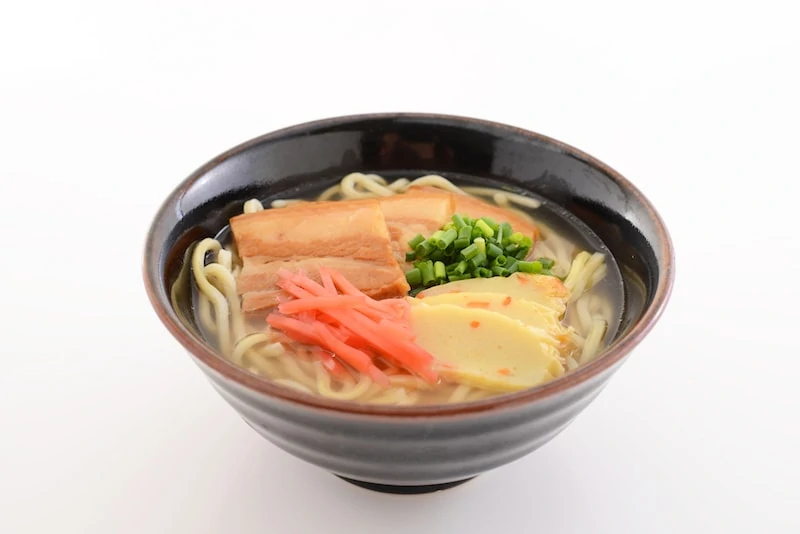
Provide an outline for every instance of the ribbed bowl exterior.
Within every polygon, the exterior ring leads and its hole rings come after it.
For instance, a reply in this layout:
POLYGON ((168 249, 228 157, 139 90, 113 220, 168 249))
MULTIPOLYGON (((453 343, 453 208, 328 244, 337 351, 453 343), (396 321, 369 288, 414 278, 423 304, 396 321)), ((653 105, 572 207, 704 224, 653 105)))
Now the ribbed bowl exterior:
POLYGON ((373 483, 402 486, 439 484, 466 479, 521 458, 553 439, 600 393, 619 364, 573 388, 544 399, 516 407, 440 417, 378 417, 302 407, 252 391, 200 364, 214 387, 251 427, 272 443, 294 456, 341 476, 373 483))

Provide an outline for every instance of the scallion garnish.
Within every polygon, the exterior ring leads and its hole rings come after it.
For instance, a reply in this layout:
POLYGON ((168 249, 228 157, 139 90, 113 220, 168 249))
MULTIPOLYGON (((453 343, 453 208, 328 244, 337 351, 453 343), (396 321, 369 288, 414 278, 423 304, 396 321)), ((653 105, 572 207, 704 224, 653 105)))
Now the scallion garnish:
POLYGON ((487 278, 495 276, 508 276, 516 272, 542 274, 554 276, 551 270, 555 262, 548 258, 539 258, 533 261, 526 261, 534 245, 532 237, 514 231, 508 222, 497 222, 488 217, 474 218, 455 213, 448 222, 428 238, 418 234, 408 242, 410 250, 405 254, 405 260, 415 266, 406 273, 406 279, 412 288, 411 295, 415 295, 421 290, 434 285, 473 278, 487 278))

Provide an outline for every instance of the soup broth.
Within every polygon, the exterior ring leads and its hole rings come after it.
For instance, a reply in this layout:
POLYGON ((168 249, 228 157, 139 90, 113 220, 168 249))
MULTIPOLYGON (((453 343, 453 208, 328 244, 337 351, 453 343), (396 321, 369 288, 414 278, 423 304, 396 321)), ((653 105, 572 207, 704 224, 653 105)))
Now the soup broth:
MULTIPOLYGON (((593 232, 574 217, 549 201, 509 190, 461 185, 437 175, 390 180, 380 175, 353 173, 318 194, 302 198, 252 199, 242 203, 241 214, 257 214, 269 209, 273 218, 236 217, 213 238, 202 239, 188 249, 183 266, 172 288, 173 306, 185 322, 196 326, 203 338, 231 362, 284 387, 334 399, 380 404, 409 405, 474 401, 538 385, 589 363, 614 339, 624 305, 622 279, 611 254, 593 232), (321 280, 290 278, 319 267, 323 274, 327 268, 360 287, 333 295, 386 312, 382 303, 392 303, 401 312, 389 322, 379 318, 381 336, 394 342, 403 339, 433 359, 427 375, 377 341, 363 344, 371 327, 358 328, 342 321, 340 332, 349 332, 361 342, 335 351, 348 336, 321 346, 288 328, 284 311, 291 299, 285 284, 313 284, 321 280), (476 212, 463 220, 474 223, 470 245, 489 252, 482 267, 458 274, 466 256, 455 254, 445 276, 414 288, 415 277, 426 275, 423 258, 406 244, 408 236, 433 243, 436 232, 452 236, 459 209, 435 230, 423 220, 451 200, 476 212), (509 255, 505 260, 527 271, 508 272, 491 253, 493 244, 515 248, 500 228, 507 219, 513 230, 533 228, 536 238, 526 256, 516 261, 509 255), (308 240, 288 244, 298 250, 291 258, 273 249, 270 240, 283 236, 281 211, 296 218, 287 232, 303 235, 306 219, 320 219, 335 237, 330 244, 310 230, 308 240), (374 232, 375 242, 347 259, 332 259, 338 240, 371 239, 374 232), (421 213, 415 216, 401 203, 393 216, 386 199, 406 200, 421 213), (373 199, 380 199, 384 229, 372 224, 373 199), (373 365, 357 359, 364 353, 374 360, 375 375, 359 369, 352 364, 373 365), (478 216, 495 223, 497 230, 480 236, 478 216), (460 320, 469 325, 462 341, 456 325, 460 320), (388 234, 393 258, 382 252, 388 234), (398 285, 410 283, 412 290, 400 295, 398 285), (386 273, 388 282, 376 282, 374 273, 386 273), (337 217, 344 217, 340 233, 336 234, 337 217), (279 281, 265 289, 269 276, 279 281), (397 280, 398 265, 406 277, 397 280), (344 212, 336 205, 341 202, 349 208, 344 212), (347 359, 354 347, 359 354, 347 359), (393 294, 384 300, 382 291, 393 294), (539 358, 535 366, 528 360, 539 358)), ((336 317, 364 320, 357 312, 335 307, 290 315, 306 327, 333 328, 336 317)))

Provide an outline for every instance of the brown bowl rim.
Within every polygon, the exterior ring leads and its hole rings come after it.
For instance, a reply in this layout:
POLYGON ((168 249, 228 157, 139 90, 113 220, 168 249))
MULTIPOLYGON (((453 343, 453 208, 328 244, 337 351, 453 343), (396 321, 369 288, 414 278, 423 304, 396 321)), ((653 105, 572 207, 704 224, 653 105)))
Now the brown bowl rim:
POLYGON ((168 330, 196 359, 213 372, 254 392, 285 401, 296 406, 354 415, 399 418, 436 417, 472 414, 516 407, 557 395, 597 376, 619 362, 637 346, 658 322, 670 297, 674 281, 674 247, 663 220, 649 200, 626 178, 609 166, 592 156, 568 144, 532 131, 497 122, 457 115, 401 112, 397 113, 371 113, 340 116, 311 121, 279 129, 244 142, 224 152, 206 163, 181 182, 164 201, 154 217, 146 238, 143 266, 144 282, 149 299, 159 318, 168 330), (210 170, 226 160, 256 145, 315 129, 373 120, 395 120, 444 121, 451 125, 469 128, 476 126, 505 131, 554 146, 603 172, 624 189, 639 199, 654 224, 662 242, 661 255, 665 262, 652 302, 632 328, 591 362, 555 380, 527 390, 478 401, 448 405, 392 406, 362 404, 307 395, 272 383, 267 379, 252 374, 224 358, 198 339, 182 325, 172 309, 166 294, 159 294, 157 281, 151 276, 153 230, 166 209, 175 204, 187 189, 210 170))

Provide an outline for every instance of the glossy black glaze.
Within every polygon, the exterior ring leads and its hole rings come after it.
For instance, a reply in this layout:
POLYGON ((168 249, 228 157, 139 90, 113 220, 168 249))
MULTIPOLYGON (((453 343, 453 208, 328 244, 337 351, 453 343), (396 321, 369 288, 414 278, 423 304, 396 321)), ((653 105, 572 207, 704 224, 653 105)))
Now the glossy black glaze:
POLYGON ((293 127, 250 141, 212 160, 189 177, 165 202, 152 225, 145 251, 145 280, 150 298, 164 324, 190 352, 216 388, 256 431, 291 454, 373 489, 397 487, 451 485, 528 454, 560 433, 599 393, 628 354, 656 322, 668 299, 673 279, 673 250, 661 219, 640 192, 610 168, 575 149, 539 135, 504 125, 456 117, 409 114, 391 114, 336 118, 293 127), (474 403, 441 407, 378 407, 306 397, 246 373, 216 355, 171 311, 167 287, 175 275, 187 245, 198 238, 215 235, 247 198, 292 194, 329 185, 353 171, 414 175, 436 173, 530 191, 559 204, 590 226, 614 254, 625 282, 626 306, 616 340, 601 358, 563 378, 526 392, 474 403))
POLYGON ((461 485, 473 479, 474 477, 447 483, 429 485, 407 486, 389 485, 372 483, 351 479, 345 477, 339 476, 339 478, 347 482, 362 488, 382 493, 409 495, 415 495, 431 493, 450 489, 461 485))

